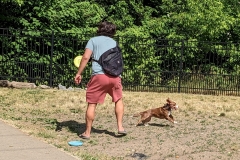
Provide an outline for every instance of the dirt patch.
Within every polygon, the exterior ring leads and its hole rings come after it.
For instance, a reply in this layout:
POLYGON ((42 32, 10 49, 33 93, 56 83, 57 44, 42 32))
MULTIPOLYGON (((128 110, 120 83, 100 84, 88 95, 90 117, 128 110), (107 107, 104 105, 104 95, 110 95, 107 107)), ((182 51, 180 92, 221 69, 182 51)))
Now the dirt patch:
MULTIPOLYGON (((174 125, 165 120, 153 119, 149 125, 150 126, 140 126, 136 127, 134 126, 137 120, 129 115, 125 116, 124 121, 125 127, 128 132, 128 135, 124 137, 119 137, 116 133, 115 117, 107 116, 97 116, 94 125, 90 140, 84 140, 84 146, 77 148, 71 148, 71 150, 83 150, 94 155, 98 153, 114 157, 125 159, 150 159, 154 160, 165 159, 203 159, 237 159, 240 155, 240 142, 239 138, 240 136, 239 127, 240 129, 239 121, 230 120, 223 117, 209 117, 208 115, 200 116, 196 113, 192 113, 188 116, 177 112, 174 116, 178 119, 178 123, 174 125)), ((71 128, 75 128, 76 134, 84 131, 85 123, 80 123, 73 127, 70 123, 71 128)))

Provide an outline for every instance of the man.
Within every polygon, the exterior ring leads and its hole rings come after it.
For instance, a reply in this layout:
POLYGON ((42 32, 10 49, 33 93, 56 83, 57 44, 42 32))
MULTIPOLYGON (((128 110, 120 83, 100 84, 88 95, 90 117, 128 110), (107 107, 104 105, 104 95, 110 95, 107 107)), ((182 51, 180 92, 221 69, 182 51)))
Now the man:
MULTIPOLYGON (((92 76, 90 80, 87 85, 86 100, 88 104, 85 116, 86 124, 86 128, 85 132, 78 136, 84 139, 90 139, 91 130, 95 115, 95 110, 98 103, 103 103, 107 93, 112 97, 112 100, 115 104, 115 113, 117 121, 118 134, 125 135, 127 134, 123 127, 123 123, 122 123, 124 111, 124 107, 122 99, 122 87, 121 78, 112 76, 105 74, 101 66, 97 62, 93 61, 92 64, 92 76)), ((91 56, 94 60, 98 60, 101 55, 106 51, 116 46, 116 41, 112 38, 116 32, 116 27, 113 23, 105 21, 106 22, 101 22, 98 28, 97 32, 97 36, 90 39, 87 44, 77 73, 75 77, 75 83, 80 84, 82 77, 81 75, 91 56)))

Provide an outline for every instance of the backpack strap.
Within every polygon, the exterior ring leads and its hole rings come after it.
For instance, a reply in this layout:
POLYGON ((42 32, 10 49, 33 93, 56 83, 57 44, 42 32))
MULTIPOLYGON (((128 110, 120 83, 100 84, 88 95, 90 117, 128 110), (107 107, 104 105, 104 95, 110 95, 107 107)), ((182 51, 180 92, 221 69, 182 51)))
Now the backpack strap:
MULTIPOLYGON (((103 54, 107 53, 108 54, 112 52, 113 51, 117 51, 119 47, 117 42, 116 41, 116 46, 104 52, 103 54)), ((92 61, 99 62, 99 61, 92 58, 92 61)))

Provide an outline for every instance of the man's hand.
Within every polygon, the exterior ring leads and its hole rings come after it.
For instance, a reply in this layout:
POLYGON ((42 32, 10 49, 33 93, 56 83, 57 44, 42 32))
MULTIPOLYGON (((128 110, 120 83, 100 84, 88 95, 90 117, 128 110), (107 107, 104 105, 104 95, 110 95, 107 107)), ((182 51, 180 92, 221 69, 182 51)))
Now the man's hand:
POLYGON ((79 85, 81 83, 82 77, 80 74, 76 74, 75 78, 74 81, 75 79, 75 84, 79 85))

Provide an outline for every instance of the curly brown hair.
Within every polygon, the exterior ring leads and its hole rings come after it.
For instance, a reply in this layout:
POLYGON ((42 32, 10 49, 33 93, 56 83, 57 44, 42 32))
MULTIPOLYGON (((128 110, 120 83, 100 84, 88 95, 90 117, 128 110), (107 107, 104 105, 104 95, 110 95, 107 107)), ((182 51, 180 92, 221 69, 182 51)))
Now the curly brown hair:
POLYGON ((102 22, 101 22, 98 27, 97 34, 98 36, 102 36, 100 35, 104 36, 113 37, 115 35, 116 31, 116 25, 110 22, 106 21, 102 22))

